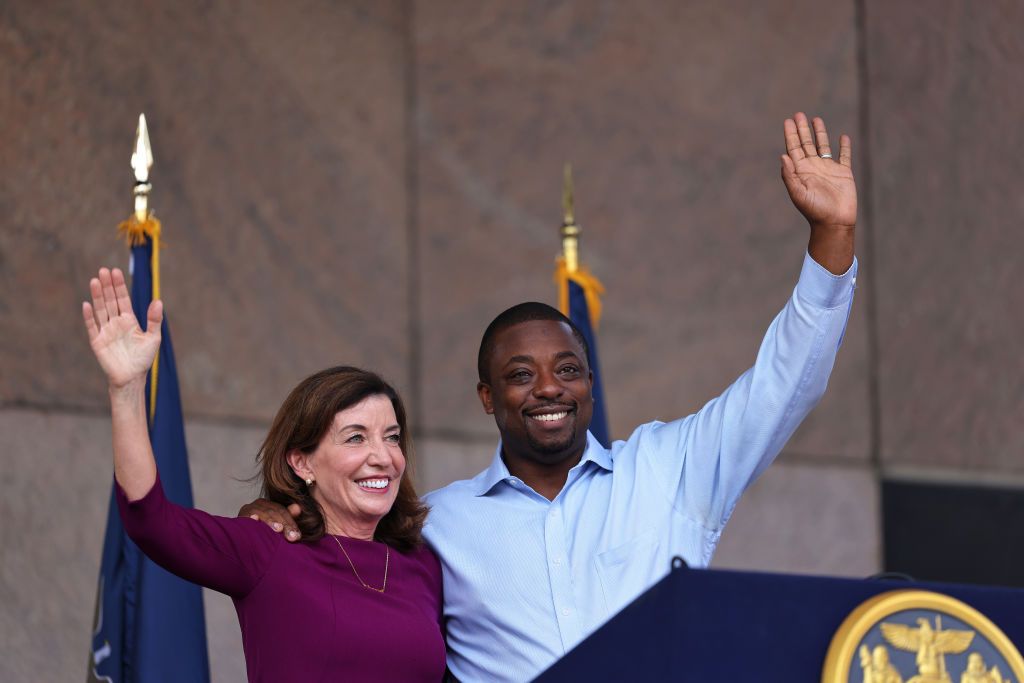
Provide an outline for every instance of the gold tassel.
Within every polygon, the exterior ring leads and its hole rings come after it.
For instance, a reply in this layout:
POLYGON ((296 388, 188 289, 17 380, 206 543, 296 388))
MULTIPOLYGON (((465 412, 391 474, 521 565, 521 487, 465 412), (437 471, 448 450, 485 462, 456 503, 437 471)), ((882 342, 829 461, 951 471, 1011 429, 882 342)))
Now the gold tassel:
MULTIPOLYGON (((121 222, 118 227, 119 234, 125 237, 127 244, 132 247, 144 245, 146 235, 152 240, 151 263, 152 300, 160 300, 160 283, 159 254, 161 247, 161 223, 150 211, 145 220, 140 222, 134 214, 126 220, 121 222)), ((149 418, 151 425, 155 415, 157 390, 159 358, 159 352, 154 359, 150 377, 150 405, 149 418)))
POLYGON ((586 267, 581 265, 575 272, 569 272, 564 257, 557 257, 556 262, 555 282, 558 286, 559 308, 564 315, 569 316, 569 281, 574 282, 582 288, 586 299, 592 328, 596 331, 601 317, 602 305, 599 297, 605 293, 604 287, 596 277, 592 275, 586 267))

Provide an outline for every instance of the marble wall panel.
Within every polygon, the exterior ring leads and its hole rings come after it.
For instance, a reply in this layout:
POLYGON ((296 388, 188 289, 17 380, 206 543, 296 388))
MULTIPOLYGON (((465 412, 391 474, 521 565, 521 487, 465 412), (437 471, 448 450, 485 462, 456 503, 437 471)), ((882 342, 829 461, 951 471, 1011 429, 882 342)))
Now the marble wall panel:
POLYGON ((772 466, 744 495, 723 533, 713 566, 721 568, 857 577, 870 576, 881 569, 881 529, 879 491, 875 475, 866 466, 826 465, 803 462, 779 462, 772 466))
POLYGON ((416 441, 416 458, 415 467, 417 490, 422 494, 442 487, 456 480, 469 479, 488 467, 494 455, 497 439, 496 432, 493 438, 484 437, 470 441, 449 439, 434 437, 423 437, 416 441))
POLYGON ((1024 358, 1019 345, 1024 332, 1024 281, 1019 277, 1024 213, 1024 159, 1017 152, 1024 144, 1019 114, 1024 103, 1024 52, 1019 29, 1024 21, 1024 6, 1008 1, 981 3, 947 0, 928 4, 867 2, 867 24, 874 210, 877 237, 879 383, 882 455, 887 466, 939 467, 1024 473, 1024 358))
POLYGON ((5 442, 0 478, 5 494, 0 499, 0 513, 6 521, 0 528, 0 546, 4 551, 0 565, 0 640, 4 656, 0 657, 0 679, 8 681, 83 680, 89 651, 99 563, 110 492, 110 427, 108 418, 0 410, 0 430, 5 442))
POLYGON ((138 112, 146 111, 155 155, 152 204, 164 223, 163 288, 175 338, 186 411, 200 414, 268 417, 302 375, 342 361, 377 368, 404 385, 408 378, 405 17, 401 1, 330 3, 147 1, 124 4, 60 1, 7 3, 0 7, 0 118, 9 123, 0 130, 0 358, 0 401, 25 405, 100 406, 104 400, 102 383, 88 355, 77 310, 89 276, 101 264, 126 266, 127 254, 114 229, 131 209, 130 155, 138 112))
MULTIPOLYGON (((685 415, 722 390, 751 363, 764 330, 792 290, 807 240, 807 226, 793 209, 778 176, 782 120, 798 108, 826 116, 834 132, 858 133, 853 3, 659 2, 614 3, 581 1, 554 3, 457 2, 417 4, 415 21, 418 224, 420 239, 423 415, 428 434, 493 435, 493 423, 479 411, 473 391, 478 337, 495 314, 520 300, 556 301, 551 269, 559 244, 562 163, 575 163, 577 216, 583 228, 582 257, 608 288, 599 341, 613 435, 622 437, 641 421, 685 415)), ((795 452, 857 458, 869 451, 865 309, 859 301, 828 398, 790 445, 795 452)))
MULTIPOLYGON (((111 475, 109 418, 104 415, 54 413, 29 410, 0 410, 0 431, 6 443, 0 475, 5 494, 0 500, 2 561, 0 567, 0 681, 83 680, 89 650, 99 565, 108 508, 111 475)), ((210 512, 234 516, 241 504, 255 497, 254 487, 244 480, 252 474, 252 456, 264 433, 264 428, 193 422, 186 427, 195 504, 210 512)), ((223 595, 204 591, 212 680, 225 683, 245 679, 240 632, 232 603, 223 595)))

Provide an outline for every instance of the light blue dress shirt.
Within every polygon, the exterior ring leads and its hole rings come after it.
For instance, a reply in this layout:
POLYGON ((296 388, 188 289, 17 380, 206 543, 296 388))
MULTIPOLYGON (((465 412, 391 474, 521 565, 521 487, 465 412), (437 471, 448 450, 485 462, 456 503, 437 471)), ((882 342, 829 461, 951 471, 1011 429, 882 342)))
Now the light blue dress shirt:
POLYGON ((669 423, 651 422, 606 449, 591 435, 581 460, 569 473, 564 489, 550 502, 508 472, 498 445, 491 466, 471 480, 459 481, 426 496, 431 511, 423 533, 442 561, 449 668, 461 681, 524 681, 535 677, 669 572, 672 557, 679 554, 691 567, 706 567, 740 495, 771 462, 824 392, 844 330, 853 296, 857 262, 843 276, 834 276, 806 255, 795 292, 768 329, 753 367, 695 414, 669 423))

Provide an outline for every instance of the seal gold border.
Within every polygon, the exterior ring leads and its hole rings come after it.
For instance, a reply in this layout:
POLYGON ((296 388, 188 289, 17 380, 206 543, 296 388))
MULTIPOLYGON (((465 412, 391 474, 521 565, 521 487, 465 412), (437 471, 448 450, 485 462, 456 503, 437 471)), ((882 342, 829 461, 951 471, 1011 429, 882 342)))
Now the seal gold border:
POLYGON ((907 589, 886 592, 875 596, 862 603, 850 613, 840 626, 830 644, 823 668, 821 683, 848 683, 850 667, 858 645, 877 622, 897 612, 915 609, 934 610, 948 614, 964 622, 981 634, 998 650, 1010 667, 1017 683, 1024 683, 1024 659, 1006 635, 992 622, 979 611, 952 597, 928 591, 907 589))

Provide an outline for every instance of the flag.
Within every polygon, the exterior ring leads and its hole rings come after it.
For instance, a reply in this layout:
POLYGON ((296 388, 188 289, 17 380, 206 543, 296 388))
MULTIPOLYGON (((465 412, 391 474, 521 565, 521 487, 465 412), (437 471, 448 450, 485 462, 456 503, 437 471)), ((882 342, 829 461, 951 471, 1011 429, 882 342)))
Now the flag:
MULTIPOLYGON (((173 575, 151 562, 125 534, 112 490, 100 571, 88 680, 115 683, 209 682, 209 669, 201 588, 173 575)), ((162 341, 157 358, 147 380, 146 396, 150 437, 160 476, 167 498, 183 506, 193 506, 181 405, 168 320, 165 314, 162 325, 162 341)), ((141 223, 133 217, 121 225, 131 241, 131 294, 133 309, 141 327, 146 328, 148 303, 159 296, 159 222, 151 216, 141 223)))
POLYGON ((604 293, 603 285, 584 267, 580 266, 571 271, 567 266, 565 257, 560 257, 557 261, 555 278, 559 289, 559 307, 562 313, 569 317, 581 332, 586 340, 589 350, 588 362, 593 376, 593 414, 589 431, 606 447, 610 445, 608 425, 604 404, 603 389, 599 367, 595 332, 601 315, 600 295, 604 293))

